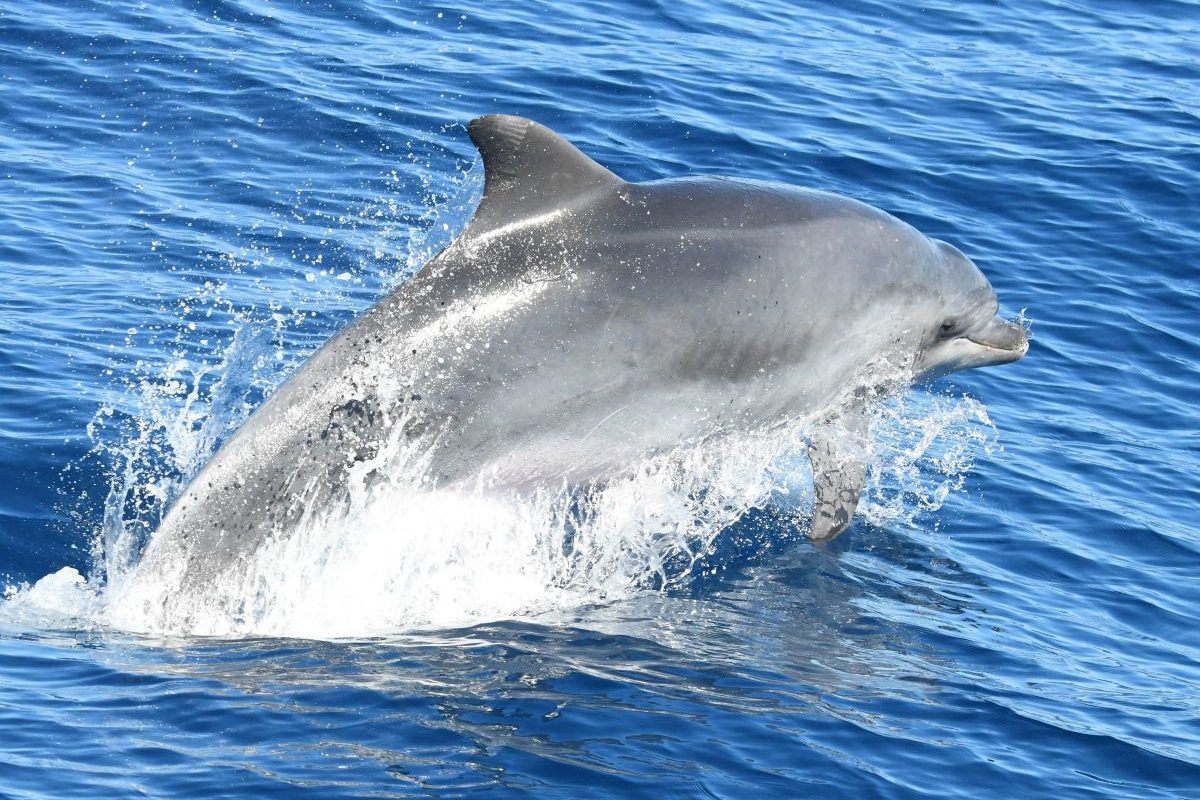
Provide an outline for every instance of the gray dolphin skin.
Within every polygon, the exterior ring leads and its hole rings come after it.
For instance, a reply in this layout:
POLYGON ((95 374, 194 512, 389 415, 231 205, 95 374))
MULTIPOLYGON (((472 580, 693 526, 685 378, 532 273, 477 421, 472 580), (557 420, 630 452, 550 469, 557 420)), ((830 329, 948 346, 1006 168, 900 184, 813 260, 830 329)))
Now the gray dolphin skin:
POLYGON ((998 319, 996 294, 978 268, 959 251, 868 205, 829 193, 729 179, 689 178, 637 184, 624 181, 539 124, 513 116, 485 116, 470 122, 469 134, 484 159, 485 187, 479 207, 462 234, 409 281, 334 337, 279 388, 212 458, 165 517, 138 569, 168 560, 182 563, 182 581, 195 588, 290 526, 314 503, 337 502, 338 489, 353 466, 380 460, 387 435, 403 425, 406 438, 428 443, 425 466, 429 486, 573 487, 603 480, 637 459, 716 434, 806 417, 818 425, 809 450, 816 484, 811 537, 828 540, 846 528, 855 510, 866 470, 858 454, 870 402, 925 378, 1020 359, 1029 347, 1023 325, 998 319))

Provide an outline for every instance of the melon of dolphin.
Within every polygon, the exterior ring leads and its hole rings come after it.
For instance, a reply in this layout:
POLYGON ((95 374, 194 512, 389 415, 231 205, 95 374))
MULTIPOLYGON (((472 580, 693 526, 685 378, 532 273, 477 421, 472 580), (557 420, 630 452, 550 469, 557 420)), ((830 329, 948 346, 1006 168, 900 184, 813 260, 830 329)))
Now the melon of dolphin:
POLYGON ((376 458, 390 428, 403 423, 407 435, 429 442, 425 465, 431 487, 479 482, 516 488, 600 481, 636 459, 717 433, 807 416, 841 432, 814 435, 809 450, 816 484, 811 537, 828 540, 850 524, 866 473, 853 444, 865 431, 865 405, 922 377, 1017 360, 1028 348, 1024 326, 997 318, 997 299, 987 279, 964 254, 871 206, 831 193, 728 179, 690 178, 637 184, 624 181, 539 124, 513 116, 486 116, 469 123, 469 134, 482 155, 486 183, 479 207, 462 233, 413 278, 330 340, 276 391, 221 448, 184 491, 156 531, 138 570, 172 569, 187 588, 198 588, 274 535, 281 535, 313 503, 332 502, 350 467, 376 458))

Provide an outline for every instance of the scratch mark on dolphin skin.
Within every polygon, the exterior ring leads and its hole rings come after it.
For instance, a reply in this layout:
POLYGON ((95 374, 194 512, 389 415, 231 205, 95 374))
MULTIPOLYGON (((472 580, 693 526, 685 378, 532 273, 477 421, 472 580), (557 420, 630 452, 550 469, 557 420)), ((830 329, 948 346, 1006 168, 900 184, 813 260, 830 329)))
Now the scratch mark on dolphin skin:
POLYGON ((612 412, 605 417, 585 434, 580 440, 582 442, 586 441, 589 437, 602 427, 606 423, 616 415, 629 408, 631 404, 627 404, 612 412))
POLYGON ((442 316, 413 334, 411 344, 430 349, 452 331, 460 331, 472 326, 481 326, 489 321, 501 319, 517 309, 528 304, 547 289, 547 284, 543 283, 522 284, 506 292, 501 292, 489 297, 475 298, 468 301, 457 301, 445 310, 442 316))
POLYGON ((484 232, 476 236, 472 244, 482 245, 502 236, 526 229, 538 227, 554 221, 566 215, 568 209, 560 208, 555 210, 502 225, 484 232))

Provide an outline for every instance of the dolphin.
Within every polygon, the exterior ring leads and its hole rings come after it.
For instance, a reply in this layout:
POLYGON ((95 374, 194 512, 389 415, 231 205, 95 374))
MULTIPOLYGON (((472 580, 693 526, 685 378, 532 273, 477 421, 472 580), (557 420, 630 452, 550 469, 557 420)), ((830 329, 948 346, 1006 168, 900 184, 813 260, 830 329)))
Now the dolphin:
POLYGON ((273 393, 192 480, 161 522, 136 570, 174 568, 186 588, 199 588, 273 536, 283 535, 314 503, 334 502, 350 468, 379 460, 388 433, 403 425, 405 437, 427 443, 423 467, 429 487, 483 485, 526 488, 601 481, 635 460, 709 435, 807 417, 819 423, 809 448, 816 494, 810 537, 827 541, 847 528, 858 502, 866 470, 859 452, 870 404, 921 379, 1020 359, 1029 347, 1024 325, 1000 319, 996 294, 980 270, 960 251, 867 204, 826 192, 726 178, 686 178, 640 183, 626 182, 544 126, 516 116, 493 115, 474 119, 467 129, 484 162, 484 192, 473 217, 458 237, 407 282, 331 339, 273 393))

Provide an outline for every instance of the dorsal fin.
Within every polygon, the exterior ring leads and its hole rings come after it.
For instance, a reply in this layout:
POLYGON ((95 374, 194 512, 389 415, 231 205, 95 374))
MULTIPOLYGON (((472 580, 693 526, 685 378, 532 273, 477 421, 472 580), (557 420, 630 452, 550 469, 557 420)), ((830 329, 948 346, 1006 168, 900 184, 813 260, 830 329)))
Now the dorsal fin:
POLYGON ((617 176, 588 157, 567 141, 546 127, 527 119, 506 115, 490 115, 474 119, 468 126, 468 133, 482 156, 485 173, 484 195, 470 225, 473 231, 479 233, 561 208, 599 188, 622 182, 617 176))

